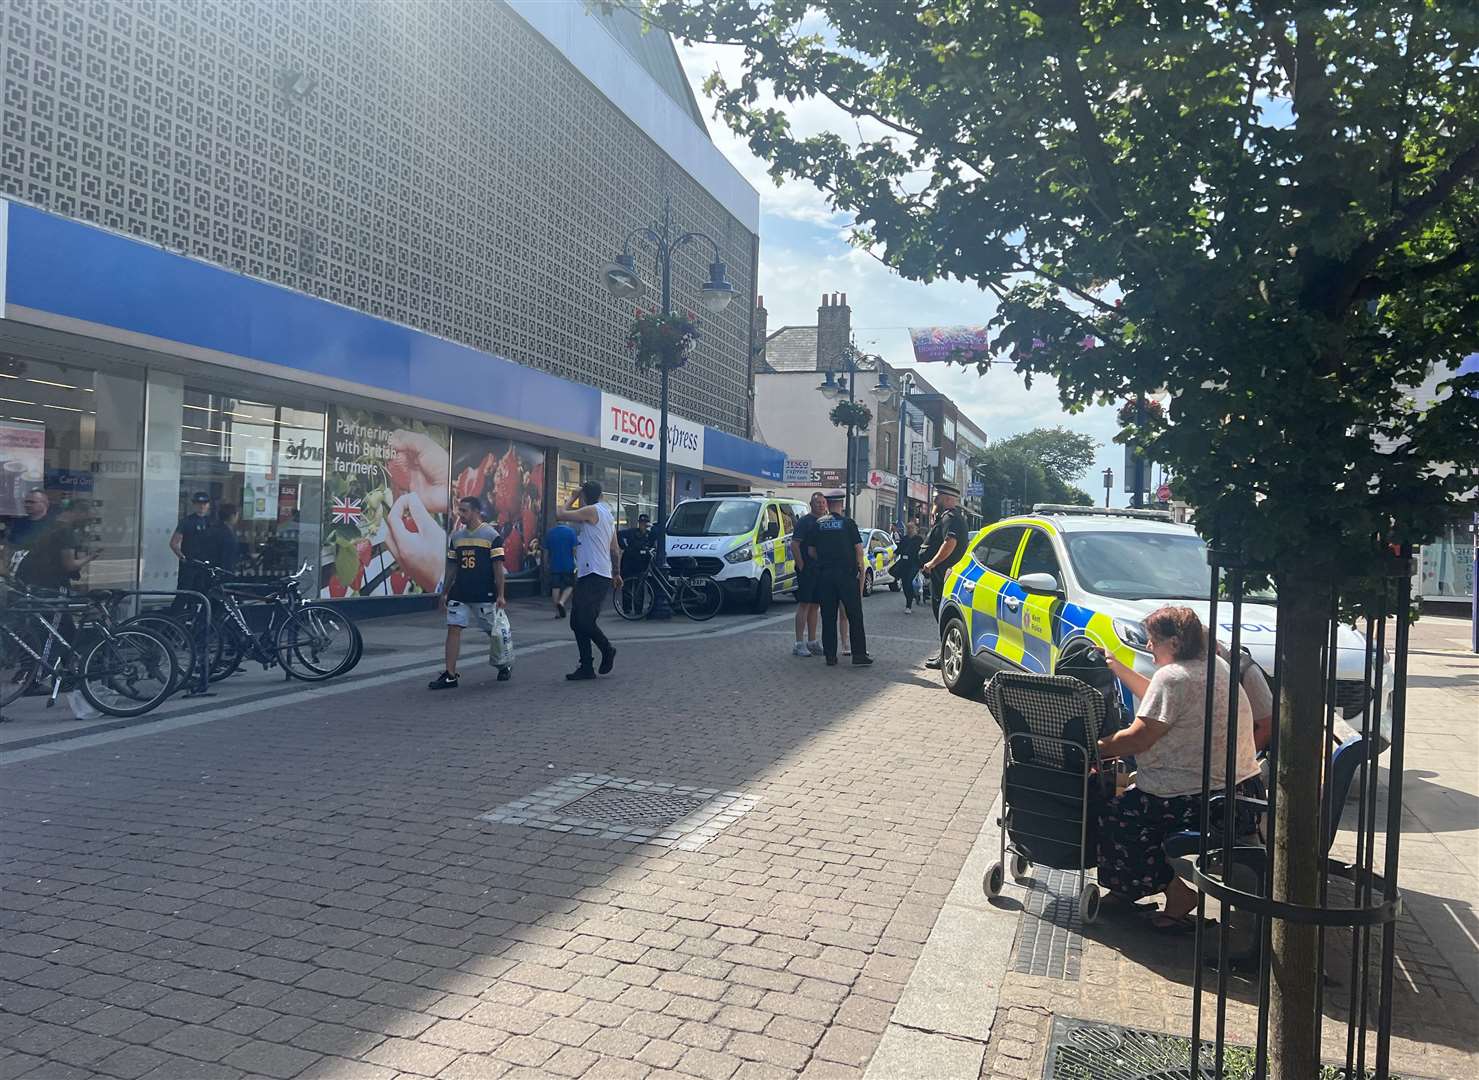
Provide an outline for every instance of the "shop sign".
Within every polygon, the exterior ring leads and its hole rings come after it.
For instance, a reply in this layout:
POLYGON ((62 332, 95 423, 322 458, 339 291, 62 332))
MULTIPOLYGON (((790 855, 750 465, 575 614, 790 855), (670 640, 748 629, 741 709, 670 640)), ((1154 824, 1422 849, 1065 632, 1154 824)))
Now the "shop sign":
POLYGON ((813 465, 809 459, 789 459, 785 461, 783 472, 783 482, 787 484, 806 484, 810 479, 813 465))
POLYGON ((867 477, 867 486, 871 489, 896 492, 898 488, 897 477, 892 473, 880 470, 871 470, 867 477))
MULTIPOLYGON (((654 460, 659 459, 658 440, 660 409, 603 392, 600 435, 603 448, 654 460)), ((670 414, 668 420, 668 459, 670 463, 699 469, 703 469, 705 432, 703 425, 670 414)))
POLYGON ((910 480, 908 488, 908 496, 911 500, 923 503, 928 500, 928 485, 922 481, 910 480))
POLYGON ((827 469, 819 469, 815 468, 811 470, 809 483, 813 485, 825 489, 843 487, 846 482, 846 470, 841 468, 827 469))

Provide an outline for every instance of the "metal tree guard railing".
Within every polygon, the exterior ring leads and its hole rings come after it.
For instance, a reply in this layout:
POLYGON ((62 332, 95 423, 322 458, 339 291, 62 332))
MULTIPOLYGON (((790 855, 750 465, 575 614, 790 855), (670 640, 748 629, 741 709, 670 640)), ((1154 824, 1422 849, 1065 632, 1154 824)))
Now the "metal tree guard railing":
POLYGON ((1190 871, 1199 891, 1188 1076, 1218 1078, 1224 1075, 1232 913, 1243 912, 1255 919, 1258 953, 1257 976, 1258 1006, 1254 1080, 1267 1078, 1273 923, 1279 921, 1317 927, 1318 969, 1315 973, 1316 1056, 1323 1060, 1322 1036, 1327 945, 1339 933, 1351 935, 1350 984, 1343 1062, 1346 1080, 1389 1078, 1396 925, 1403 904, 1397 883, 1400 848, 1406 676, 1410 617, 1412 562, 1410 552, 1384 560, 1379 577, 1331 584, 1328 633, 1321 668, 1325 734, 1320 803, 1320 837, 1323 843, 1318 904, 1310 907, 1275 899, 1269 854, 1279 842, 1277 819, 1280 693, 1278 666, 1286 620, 1280 620, 1275 641, 1273 732, 1268 750, 1270 780, 1263 847, 1238 846, 1234 828, 1240 655, 1246 578, 1255 571, 1224 552, 1210 552, 1211 579, 1202 813, 1199 850, 1190 871), (1333 781, 1341 612, 1358 606, 1364 612, 1365 646, 1356 788, 1355 862, 1346 866, 1331 859, 1327 851, 1349 784, 1338 792, 1333 781), (1229 730, 1219 776, 1213 774, 1212 733, 1220 597, 1230 606, 1228 704, 1229 730), (1208 895, 1218 900, 1216 1010, 1210 1062, 1206 1057, 1203 1035, 1204 919, 1208 895), (1376 768, 1386 681, 1391 682, 1389 779, 1382 870, 1376 873, 1379 774, 1376 768), (1329 887, 1332 875, 1347 879, 1352 884, 1352 906, 1331 906, 1329 887), (1380 951, 1376 985, 1372 986, 1372 945, 1379 929, 1380 951), (1371 1074, 1366 1067, 1374 1011, 1375 1054, 1371 1074), (1393 663, 1385 663, 1389 620, 1394 628, 1393 663), (1214 814, 1221 814, 1221 839, 1213 839, 1214 814))

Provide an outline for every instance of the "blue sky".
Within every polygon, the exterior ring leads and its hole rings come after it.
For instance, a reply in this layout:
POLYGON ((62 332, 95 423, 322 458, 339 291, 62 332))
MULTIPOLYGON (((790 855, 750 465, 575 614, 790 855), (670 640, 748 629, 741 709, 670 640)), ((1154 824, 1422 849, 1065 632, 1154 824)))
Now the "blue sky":
MULTIPOLYGON (((833 212, 813 184, 791 180, 777 187, 762 164, 717 118, 707 121, 716 144, 759 192, 761 202, 759 292, 765 298, 771 332, 785 325, 814 325, 822 294, 847 293, 858 346, 883 356, 890 364, 914 367, 907 326, 983 324, 993 315, 994 299, 974 284, 943 280, 926 285, 903 279, 848 242, 849 217, 833 212)), ((1094 408, 1074 416, 1064 412, 1053 384, 1035 381, 1030 390, 1011 368, 993 369, 983 377, 955 366, 925 365, 925 376, 953 399, 994 440, 1037 427, 1061 425, 1092 436, 1101 444, 1096 460, 1078 483, 1098 501, 1103 497, 1101 470, 1114 467, 1117 489, 1122 488, 1123 448, 1110 442, 1118 429, 1111 408, 1094 408)), ((700 84, 717 67, 733 79, 738 71, 738 55, 722 46, 679 46, 679 53, 704 113, 713 112, 700 84)), ((794 127, 804 135, 821 130, 875 134, 823 101, 788 105, 794 127)), ((1116 490, 1113 503, 1125 506, 1128 497, 1116 490)))

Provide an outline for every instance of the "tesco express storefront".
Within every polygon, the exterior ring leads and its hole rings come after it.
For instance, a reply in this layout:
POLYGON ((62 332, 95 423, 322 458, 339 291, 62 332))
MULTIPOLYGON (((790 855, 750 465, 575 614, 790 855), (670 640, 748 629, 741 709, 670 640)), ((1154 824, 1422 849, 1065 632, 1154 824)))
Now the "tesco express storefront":
MULTIPOLYGON (((655 408, 79 222, 0 199, 0 528, 10 533, 38 504, 26 494, 42 491, 48 515, 67 514, 99 557, 86 570, 85 587, 173 589, 177 566, 168 540, 199 491, 234 511, 240 579, 281 577, 308 562, 325 599, 412 598, 436 587, 451 503, 463 494, 480 495, 505 533, 510 575, 532 591, 540 573, 537 540, 549 526, 550 508, 588 478, 599 479, 622 523, 655 511, 658 415, 655 408)), ((779 485, 784 453, 677 416, 669 421, 673 501, 711 491, 779 485)))

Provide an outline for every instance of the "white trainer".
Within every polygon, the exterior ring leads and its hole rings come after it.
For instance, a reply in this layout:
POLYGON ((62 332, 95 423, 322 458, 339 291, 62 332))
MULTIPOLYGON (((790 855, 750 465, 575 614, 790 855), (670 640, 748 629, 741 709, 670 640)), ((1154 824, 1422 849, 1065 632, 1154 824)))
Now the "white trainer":
POLYGON ((815 656, 824 654, 824 648, 818 639, 807 642, 807 647, 811 655, 815 656))
POLYGON ((812 654, 804 642, 796 642, 793 648, 793 656, 805 658, 809 658, 812 654))

